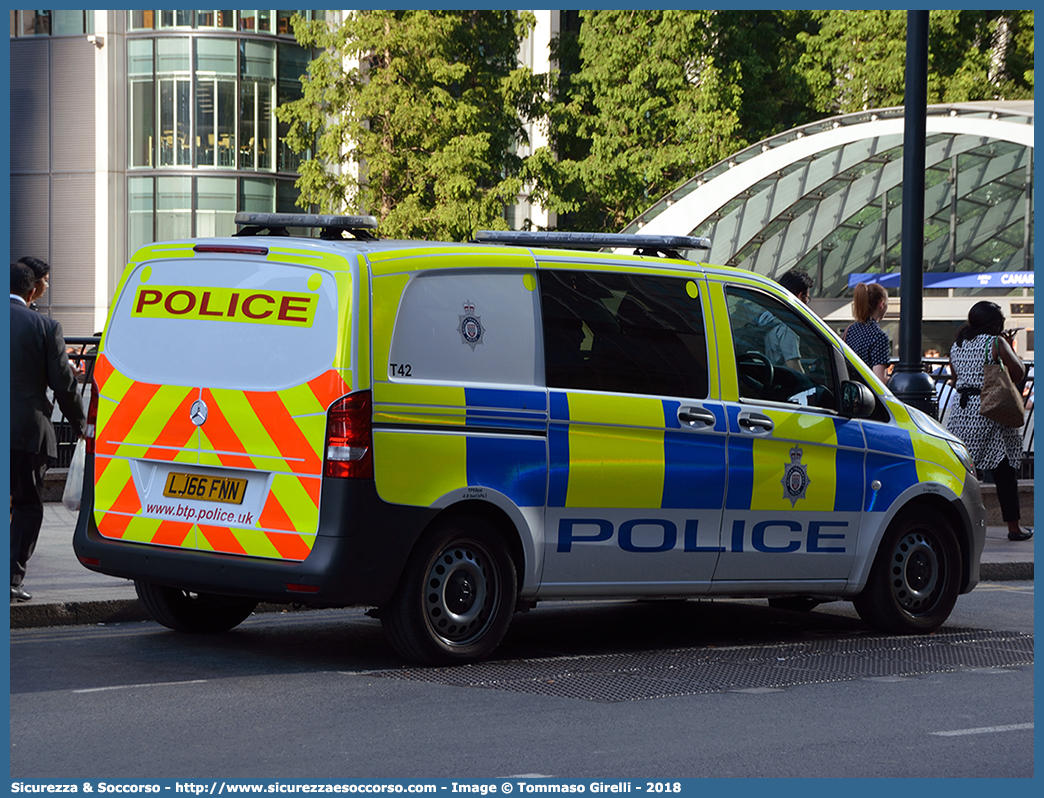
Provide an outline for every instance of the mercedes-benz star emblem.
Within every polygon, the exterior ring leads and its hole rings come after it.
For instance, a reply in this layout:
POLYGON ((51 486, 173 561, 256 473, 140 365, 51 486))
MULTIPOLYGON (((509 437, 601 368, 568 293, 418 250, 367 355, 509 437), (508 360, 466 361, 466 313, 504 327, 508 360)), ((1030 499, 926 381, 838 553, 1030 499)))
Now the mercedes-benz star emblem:
POLYGON ((207 420, 208 410, 206 403, 201 399, 197 399, 192 405, 190 409, 190 419, 196 426, 200 426, 207 420))

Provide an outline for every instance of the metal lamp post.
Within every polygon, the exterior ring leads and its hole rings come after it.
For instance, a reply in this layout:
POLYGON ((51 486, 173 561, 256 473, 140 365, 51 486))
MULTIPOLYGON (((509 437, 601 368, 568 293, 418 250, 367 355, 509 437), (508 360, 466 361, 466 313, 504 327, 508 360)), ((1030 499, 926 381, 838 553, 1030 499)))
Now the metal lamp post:
POLYGON ((906 403, 936 416, 937 406, 933 379, 922 370, 921 327, 923 316, 923 296, 924 209, 928 42, 928 11, 908 11, 905 78, 902 235, 899 338, 899 359, 889 386, 896 396, 906 403))

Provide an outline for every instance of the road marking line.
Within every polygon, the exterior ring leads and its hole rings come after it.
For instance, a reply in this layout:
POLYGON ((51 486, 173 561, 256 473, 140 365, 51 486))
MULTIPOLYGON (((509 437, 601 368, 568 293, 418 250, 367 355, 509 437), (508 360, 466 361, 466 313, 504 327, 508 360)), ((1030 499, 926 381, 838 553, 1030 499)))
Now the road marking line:
POLYGON ((732 689, 728 691, 733 693, 754 694, 754 695, 779 692, 783 692, 783 690, 779 688, 761 687, 753 688, 732 689))
POLYGON ((981 583, 975 589, 984 592, 1008 592, 1023 593, 1029 595, 1034 593, 1034 586, 1011 586, 998 583, 981 583))
POLYGON ((180 685, 205 683, 208 680, 189 680, 187 681, 177 681, 158 683, 135 684, 85 689, 73 690, 72 693, 90 693, 106 691, 129 689, 168 686, 176 686, 180 685))
POLYGON ((1022 730, 1031 730, 1035 727, 1033 723, 986 727, 949 731, 930 732, 934 736, 959 736, 977 734, 992 733, 1022 730))

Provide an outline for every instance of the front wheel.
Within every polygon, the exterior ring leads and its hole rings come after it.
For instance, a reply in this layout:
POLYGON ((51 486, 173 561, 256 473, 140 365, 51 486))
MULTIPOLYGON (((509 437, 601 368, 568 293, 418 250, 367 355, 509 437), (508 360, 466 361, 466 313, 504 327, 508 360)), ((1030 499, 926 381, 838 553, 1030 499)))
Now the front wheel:
POLYGON ((252 613, 258 602, 254 599, 206 594, 202 594, 142 581, 135 581, 135 588, 140 600, 155 620, 164 626, 177 631, 191 633, 216 633, 228 631, 238 625, 252 613))
POLYGON ((937 516, 922 520, 919 516, 907 515, 896 520, 886 533, 880 545, 866 586, 853 602, 858 613, 865 622, 884 631, 899 633, 922 633, 934 631, 947 619, 955 604, 958 595, 962 565, 960 550, 950 523, 937 516))
POLYGON ((395 593, 389 603, 381 608, 381 623, 391 644, 404 657, 429 664, 474 662, 488 656, 502 640, 510 623, 516 596, 516 575, 513 561, 501 536, 491 524, 479 518, 457 518, 441 524, 422 540, 408 561, 395 593))

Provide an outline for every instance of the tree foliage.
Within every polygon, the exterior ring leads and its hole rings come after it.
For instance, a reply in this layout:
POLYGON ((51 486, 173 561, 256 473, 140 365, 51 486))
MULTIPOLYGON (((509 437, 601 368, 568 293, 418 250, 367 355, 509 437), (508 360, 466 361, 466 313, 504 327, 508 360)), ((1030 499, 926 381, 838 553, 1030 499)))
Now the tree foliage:
MULTIPOLYGON (((813 94, 815 110, 823 115, 902 105, 904 100, 907 11, 880 10, 872 11, 811 11, 815 28, 798 36, 804 52, 798 64, 813 94)), ((940 10, 929 14, 928 103, 1032 98, 1032 12, 940 10)))
POLYGON ((526 165, 526 176, 534 183, 536 197, 560 215, 559 225, 584 229, 617 230, 684 179, 762 137, 766 129, 807 118, 808 98, 803 83, 794 73, 798 53, 794 38, 804 21, 797 12, 619 11, 583 11, 575 43, 564 37, 557 42, 563 70, 549 77, 549 100, 543 110, 548 121, 551 146, 537 151, 526 165))
MULTIPOLYGON (((287 142, 299 152, 315 145, 317 157, 303 164, 299 183, 304 201, 318 203, 324 209, 375 212, 386 235, 466 239, 477 227, 504 227, 503 212, 524 186, 535 201, 558 214, 558 229, 618 230, 686 179, 760 139, 826 116, 904 103, 906 11, 605 10, 579 12, 580 25, 566 28, 551 44, 555 71, 536 77, 517 65, 518 46, 535 22, 531 14, 502 11, 358 11, 334 30, 319 22, 295 26, 299 41, 317 50, 301 99, 279 109, 280 118, 291 125, 287 142), (515 153, 529 119, 546 126, 550 143, 522 161, 515 153)), ((990 101, 1033 97, 1033 11, 932 11, 929 18, 929 102, 990 101)))
POLYGON ((533 83, 529 71, 517 66, 518 46, 533 24, 533 16, 510 11, 352 11, 341 26, 297 20, 294 29, 299 42, 317 51, 304 84, 303 98, 278 108, 279 119, 290 124, 287 142, 298 153, 315 145, 316 157, 303 163, 300 172, 301 204, 316 203, 323 212, 366 212, 378 215, 383 236, 464 240, 481 227, 504 227, 504 208, 514 202, 521 187, 517 145, 523 138, 522 118, 529 113, 533 83))

